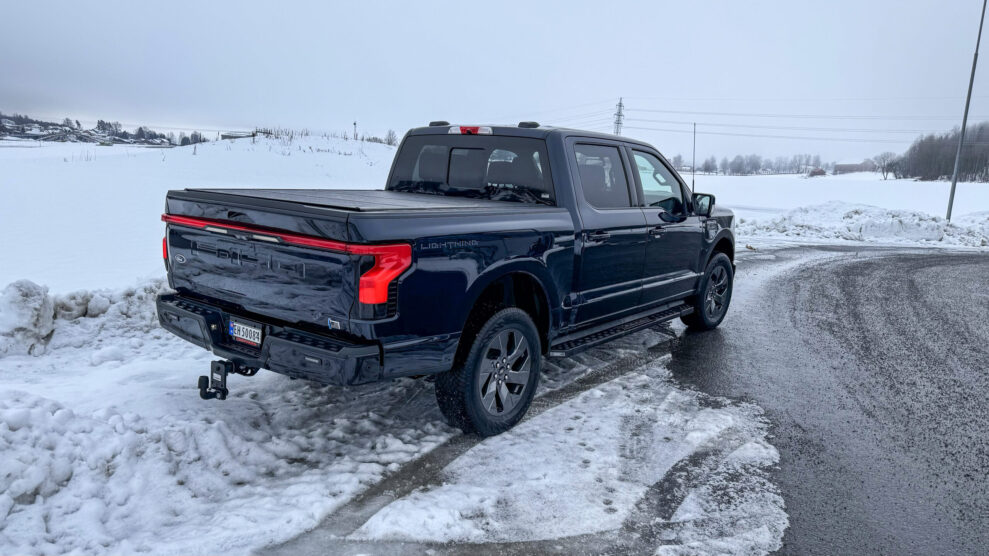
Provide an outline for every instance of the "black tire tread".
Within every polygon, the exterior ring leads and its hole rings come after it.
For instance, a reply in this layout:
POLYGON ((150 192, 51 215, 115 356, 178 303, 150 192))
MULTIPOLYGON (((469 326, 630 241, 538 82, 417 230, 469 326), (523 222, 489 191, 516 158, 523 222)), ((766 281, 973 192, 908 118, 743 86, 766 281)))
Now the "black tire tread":
POLYGON ((436 398, 441 411, 449 424, 457 427, 466 433, 472 433, 484 436, 491 436, 506 431, 517 423, 524 415, 537 387, 540 368, 541 349, 538 331, 529 314, 522 309, 509 307, 497 311, 489 317, 471 338, 463 338, 471 343, 463 360, 456 363, 451 371, 437 375, 435 383, 436 398), (535 359, 532 371, 536 377, 523 403, 524 405, 515 418, 500 422, 473 418, 467 405, 469 392, 473 386, 470 365, 474 364, 482 347, 479 341, 504 322, 519 319, 530 328, 529 332, 535 341, 530 347, 530 352, 535 359))
MULTIPOLYGON (((713 268, 718 265, 726 265, 729 273, 729 292, 733 289, 733 270, 730 259, 726 254, 719 252, 711 257, 705 269, 704 275, 697 294, 689 300, 689 304, 693 307, 694 311, 687 315, 682 316, 681 320, 689 329, 701 331, 714 329, 721 323, 727 313, 727 309, 717 321, 709 321, 706 317, 703 305, 704 297, 713 268)), ((729 305, 731 296, 729 293, 729 305)))

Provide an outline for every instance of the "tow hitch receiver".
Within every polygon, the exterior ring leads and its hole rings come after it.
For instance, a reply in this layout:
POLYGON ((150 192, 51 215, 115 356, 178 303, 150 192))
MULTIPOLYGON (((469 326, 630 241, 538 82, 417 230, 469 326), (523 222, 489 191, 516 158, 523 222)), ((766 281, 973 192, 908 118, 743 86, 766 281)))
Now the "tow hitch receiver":
POLYGON ((200 376, 198 380, 198 385, 200 393, 200 397, 205 400, 216 398, 220 400, 225 400, 228 394, 228 390, 226 386, 226 379, 228 374, 234 372, 234 363, 231 361, 220 360, 211 362, 210 376, 200 376))

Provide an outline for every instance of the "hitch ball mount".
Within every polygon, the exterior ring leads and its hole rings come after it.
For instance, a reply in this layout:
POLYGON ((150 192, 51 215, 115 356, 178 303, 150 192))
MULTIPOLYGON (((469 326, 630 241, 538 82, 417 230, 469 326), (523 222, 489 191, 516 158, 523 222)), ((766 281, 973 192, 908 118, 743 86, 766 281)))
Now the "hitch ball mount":
POLYGON ((235 372, 234 367, 234 363, 231 361, 220 360, 211 362, 209 376, 200 376, 198 380, 198 385, 200 397, 205 400, 214 399, 225 400, 229 392, 226 386, 226 379, 228 374, 235 372))
POLYGON ((225 400, 229 393, 226 383, 228 374, 239 374, 245 376, 253 376, 258 373, 258 368, 245 366, 232 361, 224 360, 211 361, 209 376, 200 376, 198 380, 198 387, 201 398, 205 400, 214 399, 225 400))

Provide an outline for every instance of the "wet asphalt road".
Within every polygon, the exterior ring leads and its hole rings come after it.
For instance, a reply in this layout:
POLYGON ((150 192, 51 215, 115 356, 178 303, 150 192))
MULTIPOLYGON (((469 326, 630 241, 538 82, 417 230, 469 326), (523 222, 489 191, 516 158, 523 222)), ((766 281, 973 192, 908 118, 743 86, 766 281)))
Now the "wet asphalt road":
POLYGON ((846 248, 798 248, 779 251, 765 261, 751 258, 740 263, 730 315, 717 331, 686 335, 674 346, 671 368, 677 380, 711 394, 755 402, 766 410, 781 457, 776 480, 783 493, 790 522, 780 554, 989 554, 989 258, 986 254, 846 248), (773 270, 808 256, 812 260, 780 273, 773 270))

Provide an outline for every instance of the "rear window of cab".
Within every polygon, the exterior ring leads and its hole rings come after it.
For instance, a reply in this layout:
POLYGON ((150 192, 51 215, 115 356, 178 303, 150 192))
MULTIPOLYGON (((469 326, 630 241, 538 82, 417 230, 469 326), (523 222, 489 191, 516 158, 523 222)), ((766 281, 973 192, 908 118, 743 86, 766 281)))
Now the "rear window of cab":
POLYGON ((406 137, 398 154, 387 188, 389 190, 540 204, 555 205, 555 197, 544 141, 540 139, 518 137, 471 135, 423 135, 406 137))

